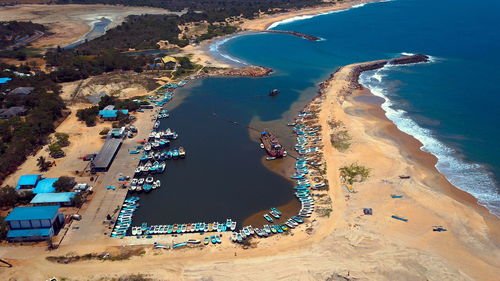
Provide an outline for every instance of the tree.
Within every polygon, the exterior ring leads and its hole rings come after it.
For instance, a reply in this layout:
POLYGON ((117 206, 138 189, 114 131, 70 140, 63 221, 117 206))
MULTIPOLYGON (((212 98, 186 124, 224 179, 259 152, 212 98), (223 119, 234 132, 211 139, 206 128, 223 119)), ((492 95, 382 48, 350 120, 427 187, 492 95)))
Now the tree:
POLYGON ((0 207, 13 207, 17 203, 19 196, 19 195, 15 189, 15 188, 8 186, 0 188, 0 207))
POLYGON ((0 240, 1 240, 5 239, 8 231, 8 225, 6 221, 5 223, 5 218, 0 216, 0 240))
POLYGON ((72 177, 62 176, 55 182, 54 182, 53 186, 54 186, 57 192, 67 192, 71 191, 75 184, 75 179, 72 177))
POLYGON ((57 140, 57 142, 61 147, 65 147, 69 145, 70 144, 69 139, 69 135, 65 133, 55 133, 55 136, 57 140))
POLYGON ((350 165, 339 168, 340 174, 344 179, 346 181, 351 185, 355 182, 361 182, 365 180, 369 177, 370 173, 370 169, 360 165, 356 163, 351 163, 350 165))
POLYGON ((48 170, 50 166, 50 163, 46 161, 46 158, 42 156, 40 156, 37 160, 37 165, 40 171, 43 172, 48 170))
POLYGON ((75 207, 81 207, 84 201, 84 199, 81 193, 82 192, 78 193, 72 198, 72 203, 73 203, 75 207))
POLYGON ((51 156, 54 157, 58 156, 62 151, 61 145, 59 143, 55 142, 55 143, 50 144, 48 148, 51 156))

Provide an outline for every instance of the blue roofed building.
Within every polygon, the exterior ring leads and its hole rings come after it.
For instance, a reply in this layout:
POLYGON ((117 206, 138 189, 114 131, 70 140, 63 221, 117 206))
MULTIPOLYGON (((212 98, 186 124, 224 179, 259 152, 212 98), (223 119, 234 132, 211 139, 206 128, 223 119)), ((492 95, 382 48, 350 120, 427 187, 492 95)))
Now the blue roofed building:
POLYGON ((52 185, 59 179, 57 178, 47 178, 40 180, 36 185, 36 187, 32 190, 34 194, 45 193, 55 192, 56 190, 54 186, 52 185))
POLYGON ((113 110, 106 109, 102 109, 104 110, 100 110, 98 114, 102 119, 108 121, 112 121, 117 120, 119 112, 120 113, 126 115, 130 114, 129 113, 128 110, 117 110, 111 109, 113 110))
POLYGON ((34 205, 41 206, 48 206, 52 205, 57 206, 72 206, 73 204, 73 198, 75 197, 76 193, 77 192, 62 192, 60 193, 42 193, 36 194, 36 196, 32 199, 30 203, 34 205))
POLYGON ((18 190, 30 190, 34 188, 41 179, 41 175, 37 174, 35 175, 24 175, 20 177, 17 183, 16 188, 18 190))
POLYGON ((13 209, 5 219, 9 226, 9 230, 7 236, 8 241, 12 242, 35 241, 40 241, 52 237, 57 234, 64 224, 64 215, 58 212, 59 206, 36 206, 34 207, 17 207, 13 209))

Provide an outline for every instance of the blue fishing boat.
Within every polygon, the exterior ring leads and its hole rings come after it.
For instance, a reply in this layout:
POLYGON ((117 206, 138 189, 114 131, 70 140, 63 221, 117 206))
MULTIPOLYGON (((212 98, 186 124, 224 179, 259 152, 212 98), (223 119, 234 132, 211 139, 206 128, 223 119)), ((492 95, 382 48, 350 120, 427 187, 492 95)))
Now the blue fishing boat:
POLYGON ((274 207, 270 209, 279 215, 280 215, 283 213, 276 208, 274 207))
POLYGON ((264 214, 263 216, 268 222, 272 223, 273 221, 273 220, 268 214, 264 214))

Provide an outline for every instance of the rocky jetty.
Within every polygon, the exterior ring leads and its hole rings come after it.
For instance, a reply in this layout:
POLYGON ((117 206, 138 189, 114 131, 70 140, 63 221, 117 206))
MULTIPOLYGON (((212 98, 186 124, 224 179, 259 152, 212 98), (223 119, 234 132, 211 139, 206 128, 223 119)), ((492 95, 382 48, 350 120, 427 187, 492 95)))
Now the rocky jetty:
MULTIPOLYGON (((345 95, 349 94, 354 90, 358 89, 362 89, 362 85, 358 82, 360 74, 365 71, 379 69, 389 64, 396 65, 403 65, 408 64, 428 62, 430 57, 422 54, 415 54, 413 55, 407 55, 392 59, 379 60, 351 65, 348 67, 352 68, 348 72, 344 78, 344 80, 350 81, 349 86, 345 90, 345 95)), ((323 95, 330 86, 333 79, 335 75, 339 74, 344 67, 340 67, 336 72, 332 73, 328 79, 320 84, 320 89, 318 94, 323 95)))
POLYGON ((262 32, 272 33, 287 34, 298 37, 308 40, 313 41, 320 41, 321 39, 321 38, 314 36, 298 32, 292 31, 271 30, 266 30, 262 32))

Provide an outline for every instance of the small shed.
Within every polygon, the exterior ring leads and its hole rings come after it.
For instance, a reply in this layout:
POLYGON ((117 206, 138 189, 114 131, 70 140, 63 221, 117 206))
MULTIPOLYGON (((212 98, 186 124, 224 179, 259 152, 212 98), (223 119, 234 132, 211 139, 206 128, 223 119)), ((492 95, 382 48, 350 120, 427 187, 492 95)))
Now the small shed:
POLYGON ((41 175, 37 174, 33 175, 26 175, 20 176, 16 186, 16 189, 21 190, 31 189, 35 188, 35 187, 40 180, 41 179, 41 175))
POLYGON ((19 87, 9 92, 8 95, 15 95, 24 96, 29 95, 33 92, 34 88, 32 87, 19 87))
POLYGON ((35 194, 44 193, 49 193, 57 191, 53 185, 58 179, 59 178, 46 178, 41 180, 35 185, 37 186, 33 189, 33 193, 35 194))
POLYGON ((38 194, 32 199, 30 203, 39 206, 52 206, 50 205, 59 206, 72 206, 73 204, 73 198, 75 197, 76 193, 77 192, 62 192, 60 193, 42 193, 38 194))
POLYGON ((0 109, 0 119, 7 119, 18 116, 22 116, 25 115, 27 110, 22 106, 15 106, 5 109, 0 109))

